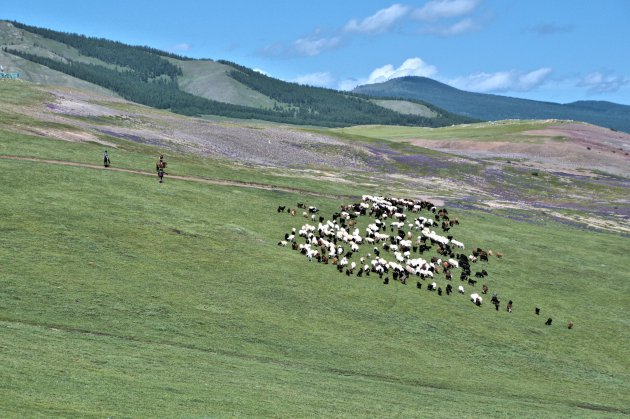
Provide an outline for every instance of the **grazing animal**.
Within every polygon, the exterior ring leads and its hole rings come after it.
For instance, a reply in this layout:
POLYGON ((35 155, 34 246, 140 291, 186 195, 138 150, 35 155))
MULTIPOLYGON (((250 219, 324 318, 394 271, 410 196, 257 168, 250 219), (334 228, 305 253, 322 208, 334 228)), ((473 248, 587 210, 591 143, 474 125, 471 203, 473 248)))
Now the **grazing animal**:
POLYGON ((488 290, 488 286, 485 284, 483 284, 482 289, 482 294, 487 294, 488 290))
POLYGON ((458 288, 458 290, 460 294, 464 294, 465 292, 464 288, 461 284, 458 288))
POLYGON ((284 211, 286 207, 287 206, 278 206, 277 211, 278 213, 283 212, 284 212, 284 211))
POLYGON ((422 288, 422 284, 419 280, 417 283, 417 288, 420 289, 422 288))
POLYGON ((484 276, 482 272, 476 272, 475 275, 475 277, 479 278, 483 278, 484 276))
POLYGON ((438 287, 437 291, 439 296, 443 295, 442 294, 442 288, 440 287, 438 287))
POLYGON ((535 310, 535 314, 538 315, 540 314, 540 308, 536 307, 535 310))
POLYGON ((468 278, 468 284, 472 285, 473 287, 477 282, 478 281, 471 279, 473 278, 468 278))
POLYGON ((475 305, 479 306, 481 305, 483 300, 481 296, 480 296, 476 293, 474 293, 470 295, 471 302, 472 301, 475 305))
POLYGON ((552 318, 548 318, 546 322, 545 321, 545 325, 551 325, 552 323, 552 318))
POLYGON ((447 284, 446 289, 446 294, 449 295, 452 293, 452 288, 451 284, 447 284))
POLYGON ((502 253, 498 251, 496 252, 496 256, 497 258, 501 258, 503 257, 503 253, 502 253))
POLYGON ((507 307, 507 310, 510 314, 512 311, 512 300, 509 300, 507 307))
POLYGON ((389 277, 385 277, 384 282, 383 280, 383 284, 389 284, 389 277))
POLYGON ((572 329, 574 324, 572 320, 569 320, 568 325, 568 329, 572 329))

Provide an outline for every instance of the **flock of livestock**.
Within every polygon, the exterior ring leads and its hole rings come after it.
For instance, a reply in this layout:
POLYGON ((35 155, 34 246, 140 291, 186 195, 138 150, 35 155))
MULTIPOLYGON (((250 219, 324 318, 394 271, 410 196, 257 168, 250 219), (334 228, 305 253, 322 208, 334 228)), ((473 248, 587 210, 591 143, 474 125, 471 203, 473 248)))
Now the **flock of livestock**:
MULTIPOLYGON (((454 293, 452 281, 455 276, 461 279, 456 291, 465 296, 465 286, 475 288, 477 282, 489 275, 480 262, 488 262, 489 257, 502 258, 502 253, 476 248, 466 254, 464 243, 455 239, 449 230, 460 224, 457 219, 449 217, 447 209, 437 207, 429 201, 364 195, 359 203, 344 205, 327 220, 319 214, 319 208, 298 203, 297 208, 278 207, 278 213, 288 212, 293 216, 301 214, 307 221, 298 229, 294 228, 278 242, 278 246, 289 246, 303 255, 310 261, 334 265, 339 272, 348 276, 364 277, 376 276, 387 285, 391 280, 406 284, 414 279, 418 289, 424 288, 439 295, 454 293), (371 219, 365 227, 360 227, 357 222, 364 215, 371 219), (362 246, 368 247, 368 251, 361 251, 362 246), (473 271, 474 264, 480 268, 473 271)), ((470 293, 470 301, 480 307, 489 289, 484 283, 478 292, 470 293)), ((495 291, 490 300, 498 312, 501 303, 495 291)), ((512 312, 513 303, 510 299, 505 307, 508 312, 512 312)), ((551 317, 546 324, 551 325, 551 317)))

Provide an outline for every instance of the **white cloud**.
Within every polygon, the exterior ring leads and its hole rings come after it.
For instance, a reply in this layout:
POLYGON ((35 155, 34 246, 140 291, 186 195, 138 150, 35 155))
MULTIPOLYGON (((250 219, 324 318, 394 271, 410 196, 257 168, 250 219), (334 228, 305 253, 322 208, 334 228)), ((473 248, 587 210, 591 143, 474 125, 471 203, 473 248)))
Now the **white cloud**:
POLYGON ((190 44, 186 43, 181 43, 179 44, 178 44, 171 46, 170 51, 188 51, 192 49, 192 47, 190 44))
POLYGON ((433 21, 441 19, 457 17, 465 15, 471 12, 476 8, 480 1, 478 0, 434 0, 429 2, 423 7, 414 11, 411 16, 415 19, 426 21, 433 21))
POLYGON ((367 78, 353 79, 342 80, 337 87, 341 90, 351 90, 358 85, 380 83, 395 78, 410 76, 416 76, 431 77, 437 74, 437 68, 424 62, 421 58, 415 57, 405 60, 397 69, 391 64, 387 64, 381 67, 374 69, 367 78))
POLYGON ((421 58, 415 57, 414 58, 410 58, 404 61, 402 65, 397 68, 395 68, 390 64, 383 66, 372 71, 368 79, 368 84, 377 83, 400 77, 409 76, 418 76, 431 77, 437 73, 437 70, 435 66, 426 64, 421 58))
POLYGON ((363 19, 360 22, 354 18, 345 25, 344 30, 348 32, 373 33, 379 33, 387 31, 394 24, 408 13, 410 7, 399 4, 395 4, 385 9, 381 9, 373 15, 363 19))
POLYGON ((550 68, 541 68, 530 72, 524 73, 516 70, 511 71, 491 73, 479 73, 457 78, 449 81, 448 84, 459 89, 469 91, 487 93, 491 92, 495 93, 513 91, 529 91, 538 87, 543 84, 552 71, 550 68))
POLYGON ((266 76, 270 76, 270 74, 263 70, 258 68, 253 68, 253 71, 257 72, 266 76))
POLYGON ((577 84, 578 87, 587 87, 587 94, 595 94, 610 93, 618 91, 622 87, 630 82, 630 79, 619 76, 612 75, 599 72, 594 72, 587 75, 581 80, 577 84))
POLYGON ((472 18, 466 18, 451 25, 445 26, 429 27, 422 31, 424 32, 446 37, 456 36, 472 32, 481 29, 481 25, 477 24, 472 18))
POLYGON ((338 37, 333 37, 329 38, 313 36, 309 36, 311 37, 299 38, 292 43, 291 49, 291 53, 303 56, 314 56, 319 55, 322 51, 333 48, 339 45, 342 40, 338 37))
POLYGON ((292 80, 293 82, 304 85, 312 86, 325 87, 329 88, 333 86, 336 80, 331 73, 327 72, 317 72, 299 76, 292 80))

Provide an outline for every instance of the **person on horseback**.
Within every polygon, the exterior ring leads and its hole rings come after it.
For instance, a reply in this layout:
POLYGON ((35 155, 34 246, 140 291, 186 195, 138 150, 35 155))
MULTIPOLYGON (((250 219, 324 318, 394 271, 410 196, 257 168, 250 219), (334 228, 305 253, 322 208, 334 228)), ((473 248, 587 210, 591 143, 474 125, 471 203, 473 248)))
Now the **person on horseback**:
POLYGON ((160 183, 163 183, 163 177, 165 173, 164 169, 166 168, 167 164, 165 160, 164 159, 163 155, 160 155, 159 159, 156 163, 156 168, 160 183))
POLYGON ((109 167, 111 163, 107 150, 105 150, 103 159, 104 163, 104 167, 109 167))

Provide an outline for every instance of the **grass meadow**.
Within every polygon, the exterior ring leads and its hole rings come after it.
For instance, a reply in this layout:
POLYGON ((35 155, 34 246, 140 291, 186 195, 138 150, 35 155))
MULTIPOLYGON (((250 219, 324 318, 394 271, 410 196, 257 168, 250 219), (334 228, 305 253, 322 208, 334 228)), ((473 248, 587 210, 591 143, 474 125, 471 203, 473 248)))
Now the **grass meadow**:
MULTIPOLYGON (((160 185, 155 177, 97 169, 2 158, 3 154, 97 163, 103 146, 62 142, 3 132, 0 136, 0 330, 0 411, 2 417, 581 417, 630 415, 629 282, 624 266, 630 247, 627 237, 584 230, 550 221, 522 222, 484 212, 450 210, 461 223, 451 232, 469 248, 499 249, 506 256, 472 267, 488 269, 487 283, 503 300, 499 313, 488 301, 476 308, 464 295, 441 296, 415 287, 415 282, 383 284, 376 276, 358 278, 337 273, 333 266, 319 264, 277 243, 293 227, 299 228, 306 219, 277 213, 276 206, 307 202, 327 217, 348 201, 289 192, 204 184, 168 178, 160 185), (514 313, 504 311, 507 299, 514 300, 514 313), (567 320, 574 320, 575 329, 567 330, 567 320), (553 318, 552 326, 543 325, 548 316, 553 318)), ((176 155, 178 173, 275 183, 279 178, 253 169, 223 166, 194 156, 176 155)), ((150 170, 156 149, 122 142, 112 156, 115 166, 150 170)), ((283 185, 313 191, 351 195, 363 194, 342 184, 283 178, 283 185)))

